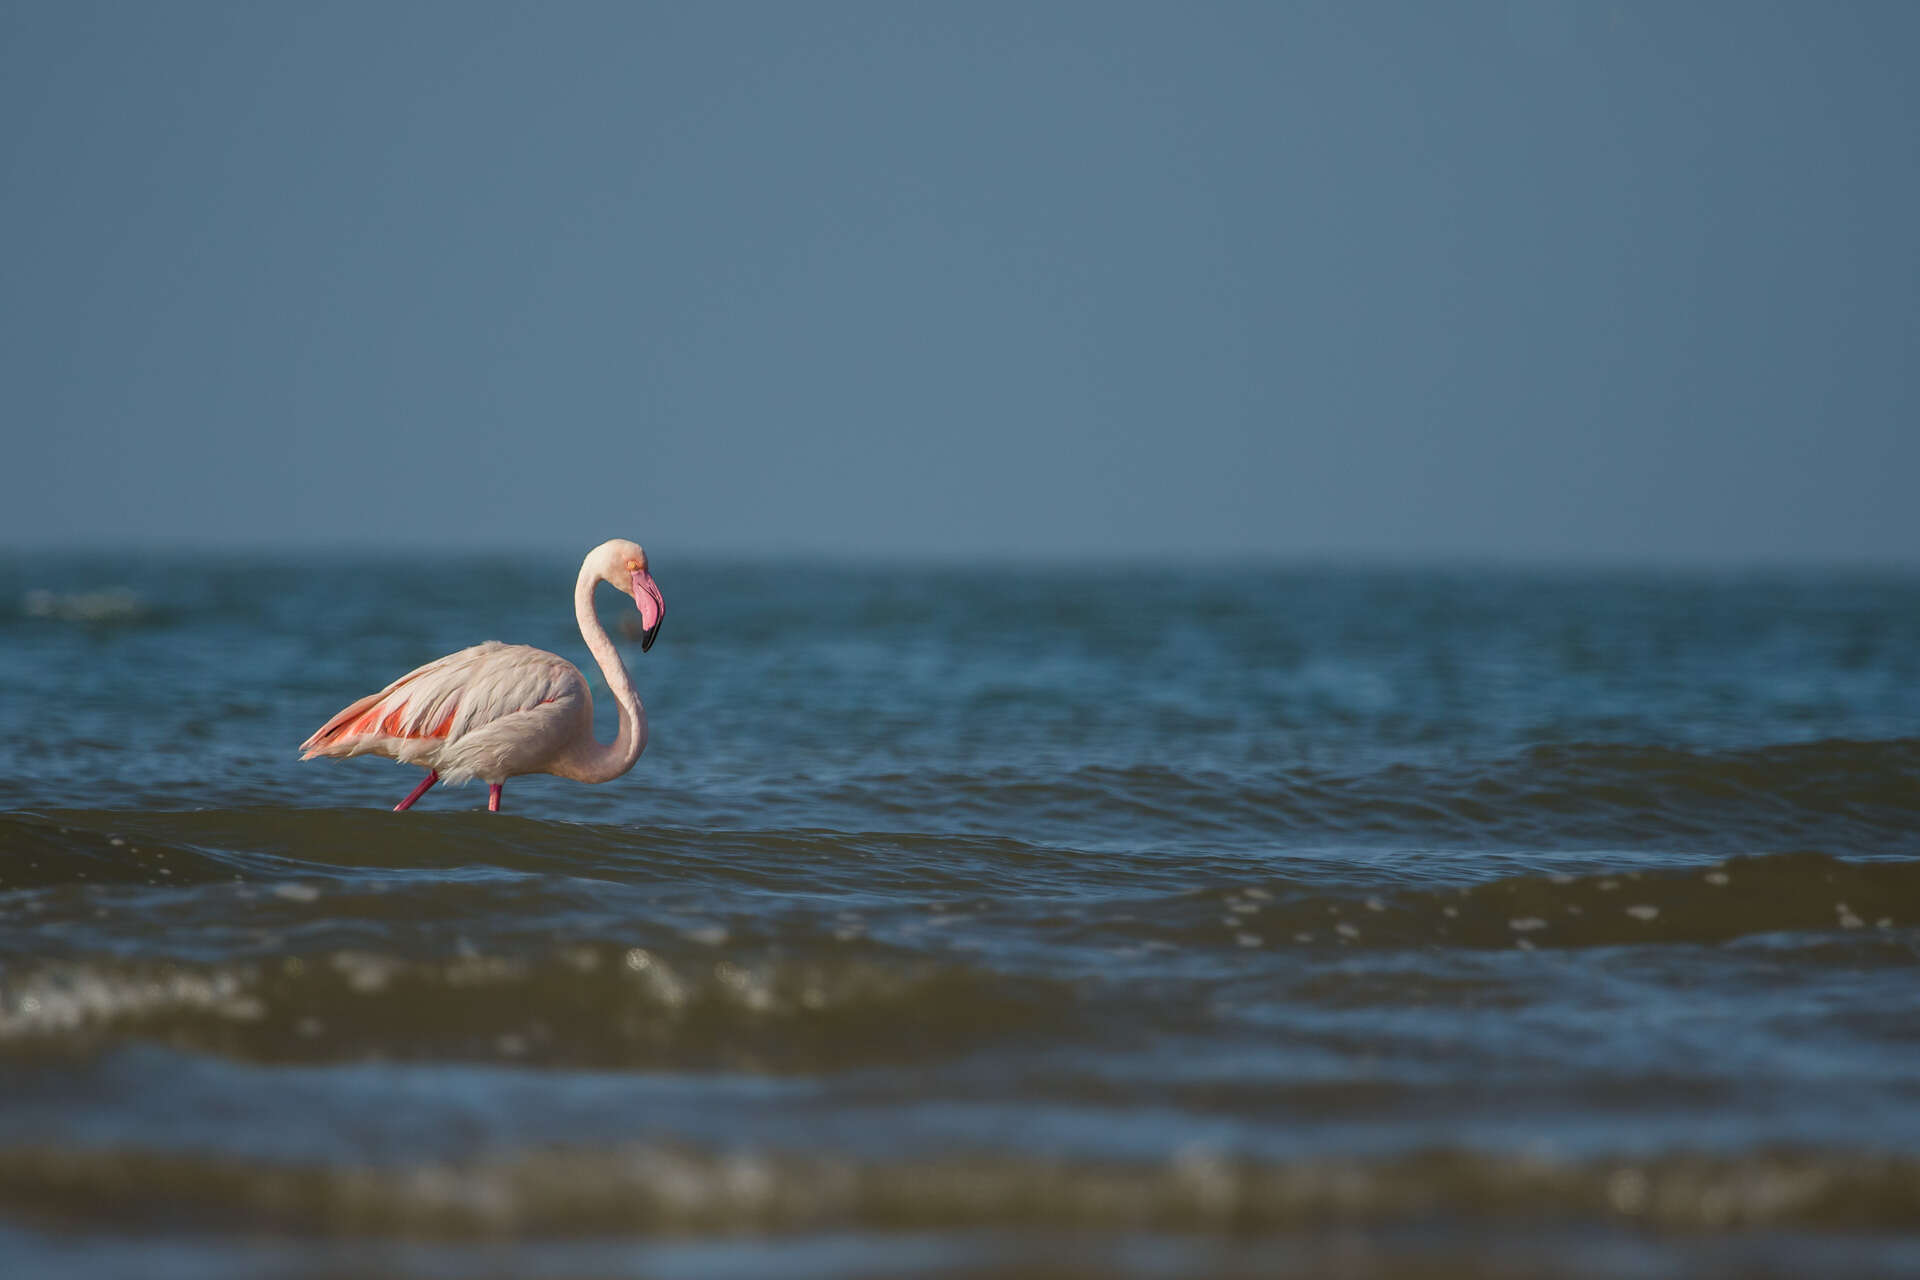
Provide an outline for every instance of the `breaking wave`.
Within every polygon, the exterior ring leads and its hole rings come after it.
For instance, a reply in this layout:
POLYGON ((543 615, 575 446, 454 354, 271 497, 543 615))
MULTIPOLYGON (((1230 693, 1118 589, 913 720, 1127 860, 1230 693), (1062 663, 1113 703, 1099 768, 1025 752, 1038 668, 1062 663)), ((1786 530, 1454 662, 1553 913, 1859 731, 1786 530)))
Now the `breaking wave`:
POLYGON ((1196 1148, 1153 1162, 1028 1159, 986 1154, 890 1161, 648 1145, 592 1150, 546 1149, 463 1162, 351 1167, 256 1162, 144 1150, 19 1148, 0 1150, 0 1210, 83 1222, 276 1230, 313 1235, 378 1234, 450 1239, 661 1232, 981 1229, 1258 1232, 1330 1225, 1381 1226, 1447 1217, 1462 1223, 1586 1220, 1686 1231, 1738 1228, 1907 1229, 1920 1213, 1920 1161, 1901 1155, 1785 1149, 1732 1156, 1679 1152, 1644 1159, 1572 1161, 1455 1149, 1430 1149, 1391 1158, 1260 1162, 1196 1148))

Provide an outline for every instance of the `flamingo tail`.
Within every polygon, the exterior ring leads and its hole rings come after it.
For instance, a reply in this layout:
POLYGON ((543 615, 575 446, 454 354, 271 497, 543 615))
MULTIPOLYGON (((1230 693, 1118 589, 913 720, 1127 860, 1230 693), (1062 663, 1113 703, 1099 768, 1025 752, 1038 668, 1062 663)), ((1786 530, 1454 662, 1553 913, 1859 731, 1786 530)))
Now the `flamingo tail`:
POLYGON ((341 739, 352 736, 351 728, 385 696, 387 689, 356 701, 338 713, 301 745, 302 759, 310 759, 322 755, 333 754, 341 739))

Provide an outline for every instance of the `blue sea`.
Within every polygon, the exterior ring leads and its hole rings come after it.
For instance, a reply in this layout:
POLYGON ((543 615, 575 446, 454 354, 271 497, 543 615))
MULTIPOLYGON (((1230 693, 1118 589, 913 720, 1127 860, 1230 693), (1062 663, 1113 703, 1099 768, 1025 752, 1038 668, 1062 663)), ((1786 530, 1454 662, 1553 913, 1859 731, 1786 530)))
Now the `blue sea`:
POLYGON ((1771 1276, 1920 1275, 1920 576, 1896 573, 1151 563, 1046 567, 717 562, 649 545, 668 616, 643 656, 622 596, 599 601, 647 705, 652 741, 632 774, 604 786, 515 778, 492 815, 482 786, 434 789, 410 813, 389 812, 421 775, 378 758, 299 763, 296 746, 335 711, 429 659, 487 638, 551 648, 587 670, 606 739, 614 713, 571 617, 572 556, 0 554, 0 1275, 28 1277, 609 1276, 1771 1276))

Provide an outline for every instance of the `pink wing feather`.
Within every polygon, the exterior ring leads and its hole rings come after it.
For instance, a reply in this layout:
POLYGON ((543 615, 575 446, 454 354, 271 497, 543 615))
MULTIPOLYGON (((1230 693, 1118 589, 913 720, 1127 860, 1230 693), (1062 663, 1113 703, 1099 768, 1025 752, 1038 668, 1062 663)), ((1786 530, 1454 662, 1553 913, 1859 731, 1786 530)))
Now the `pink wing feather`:
POLYGON ((360 699, 336 714, 301 746, 302 759, 370 753, 398 755, 398 749, 409 746, 408 757, 433 740, 455 741, 508 715, 585 693, 584 681, 574 666, 555 655, 530 647, 489 642, 453 653, 408 673, 379 692, 360 699))

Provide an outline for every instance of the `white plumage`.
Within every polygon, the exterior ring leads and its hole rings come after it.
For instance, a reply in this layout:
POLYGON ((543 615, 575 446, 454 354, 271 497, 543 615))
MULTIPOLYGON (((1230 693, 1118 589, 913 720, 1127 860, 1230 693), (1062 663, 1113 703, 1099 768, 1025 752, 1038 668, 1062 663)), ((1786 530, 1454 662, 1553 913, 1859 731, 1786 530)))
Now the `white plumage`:
POLYGON ((591 698, 584 678, 572 663, 540 649, 489 641, 449 655, 416 669, 379 692, 346 708, 303 745, 304 757, 376 754, 434 769, 447 784, 482 778, 494 781, 537 770, 546 760, 546 745, 556 737, 574 737, 582 711, 591 727, 591 698), (329 732, 342 731, 329 743, 329 732))

